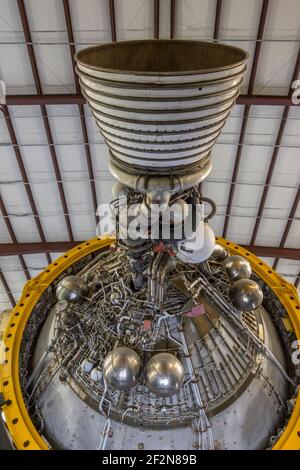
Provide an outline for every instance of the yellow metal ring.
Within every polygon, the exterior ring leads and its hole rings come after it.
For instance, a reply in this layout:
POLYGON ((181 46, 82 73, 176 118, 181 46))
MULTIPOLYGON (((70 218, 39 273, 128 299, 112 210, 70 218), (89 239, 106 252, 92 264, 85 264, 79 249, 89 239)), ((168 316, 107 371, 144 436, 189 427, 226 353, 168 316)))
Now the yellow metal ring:
POLYGON ((24 329, 33 309, 41 295, 58 276, 77 261, 91 253, 111 244, 112 239, 108 237, 100 239, 93 239, 77 246, 60 257, 36 277, 26 283, 19 301, 13 310, 3 337, 4 345, 4 363, 0 367, 0 391, 2 392, 4 400, 10 404, 3 406, 4 419, 10 435, 16 448, 26 450, 45 450, 50 449, 48 445, 35 428, 27 411, 22 395, 19 377, 19 352, 24 329))
MULTIPOLYGON (((224 247, 231 253, 241 255, 248 259, 254 272, 270 287, 285 308, 287 315, 283 320, 287 330, 294 330, 297 340, 300 340, 300 303, 296 288, 291 284, 283 279, 271 268, 260 259, 250 252, 235 244, 230 242, 225 239, 216 237, 217 242, 224 247)), ((284 431, 274 446, 272 450, 300 450, 300 393, 299 391, 296 401, 295 407, 287 425, 284 431)))
MULTIPOLYGON (((112 243, 112 238, 104 237, 100 239, 92 239, 72 249, 52 263, 41 273, 25 285, 21 298, 12 312, 3 337, 4 345, 4 362, 0 367, 0 390, 8 404, 3 407, 4 418, 10 435, 17 449, 38 450, 48 450, 49 446, 36 429, 27 411, 22 395, 19 379, 19 352, 24 329, 34 307, 41 295, 56 278, 79 259, 112 243)), ((262 278, 270 287, 280 300, 287 312, 285 325, 295 331, 297 339, 300 339, 300 306, 296 289, 289 283, 285 281, 273 270, 254 255, 239 246, 221 238, 217 238, 218 243, 225 247, 230 253, 239 254, 248 258, 254 272, 262 278)), ((273 449, 300 449, 300 392, 294 410, 286 428, 275 445, 273 449)))

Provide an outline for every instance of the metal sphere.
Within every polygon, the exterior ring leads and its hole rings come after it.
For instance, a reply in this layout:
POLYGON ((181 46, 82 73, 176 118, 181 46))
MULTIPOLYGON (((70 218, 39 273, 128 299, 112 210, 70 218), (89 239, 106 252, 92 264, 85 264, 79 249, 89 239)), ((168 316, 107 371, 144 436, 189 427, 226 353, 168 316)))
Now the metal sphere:
POLYGON ((149 389, 158 396, 169 397, 179 392, 182 386, 184 377, 184 369, 180 361, 173 355, 169 353, 160 353, 153 356, 146 365, 145 374, 146 384, 149 389))
POLYGON ((228 252, 227 251, 224 247, 219 244, 215 244, 215 247, 211 256, 213 258, 218 261, 222 261, 228 256, 228 252))
POLYGON ((103 367, 103 375, 108 385, 115 389, 121 390, 125 390, 135 386, 140 375, 142 366, 141 359, 135 351, 127 347, 118 347, 109 353, 104 360, 103 367))
POLYGON ((103 372, 102 371, 99 367, 96 367, 91 370, 91 374, 90 375, 92 380, 96 382, 101 382, 103 376, 103 372))
POLYGON ((246 259, 241 256, 236 255, 234 256, 229 256, 222 262, 223 266, 226 271, 229 278, 232 282, 242 279, 249 279, 252 273, 251 265, 246 259))
POLYGON ((242 279, 237 281, 230 287, 229 292, 229 296, 231 300, 235 307, 239 310, 248 312, 260 307, 263 301, 263 293, 259 285, 255 281, 248 279, 242 279))
POLYGON ((65 301, 73 303, 77 302, 88 296, 89 289, 86 283, 83 279, 78 276, 67 276, 60 281, 56 290, 56 296, 59 301, 65 301))
POLYGON ((84 372, 89 373, 91 372, 93 368, 94 362, 91 358, 87 358, 83 360, 81 364, 81 368, 84 372))

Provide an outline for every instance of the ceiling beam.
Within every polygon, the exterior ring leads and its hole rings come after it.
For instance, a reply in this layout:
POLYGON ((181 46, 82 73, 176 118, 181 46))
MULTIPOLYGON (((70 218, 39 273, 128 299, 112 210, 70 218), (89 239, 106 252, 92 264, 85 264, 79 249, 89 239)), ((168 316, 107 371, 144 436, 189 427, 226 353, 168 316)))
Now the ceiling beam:
POLYGON ((11 292, 5 277, 0 268, 0 282, 1 282, 4 289, 8 298, 11 303, 14 308, 16 304, 16 303, 14 298, 11 292))
POLYGON ((299 287, 300 283, 300 271, 294 283, 295 288, 297 289, 299 287))
MULTIPOLYGON (((1 108, 5 119, 5 121, 10 138, 13 148, 21 176, 24 186, 26 192, 34 219, 40 238, 43 243, 46 243, 44 232, 40 221, 39 216, 36 205, 34 200, 29 181, 22 157, 14 129, 7 106, 3 105, 1 108)), ((49 264, 51 263, 51 259, 49 254, 46 255, 49 264)))
POLYGON ((160 12, 159 14, 160 8, 160 0, 153 0, 154 2, 154 39, 159 39, 159 18, 160 12))
POLYGON ((175 31, 176 11, 176 0, 171 0, 170 9, 170 39, 174 39, 175 35, 175 31))
MULTIPOLYGON (((16 95, 10 94, 6 96, 6 106, 16 106, 55 105, 72 105, 85 104, 86 102, 85 98, 80 94, 44 94, 24 94, 16 95)), ((296 100, 294 103, 290 96, 274 95, 241 95, 236 99, 236 104, 243 105, 268 106, 296 106, 296 100)))
POLYGON ((299 260, 300 258, 300 249, 290 248, 273 247, 265 246, 260 246, 240 245, 245 249, 253 253, 259 257, 273 258, 276 257, 284 259, 299 260))
MULTIPOLYGON (((230 217, 231 213, 238 175, 246 133, 251 104, 246 104, 244 111, 238 145, 235 160, 227 206, 225 219, 224 224, 223 233, 223 237, 226 238, 227 234, 230 217)), ((256 75, 257 68, 261 47, 261 40, 263 36, 265 24, 269 2, 269 0, 264 0, 262 6, 260 18, 257 35, 257 40, 255 48, 251 72, 249 82, 248 93, 252 97, 256 75)))
MULTIPOLYGON (((58 252, 65 252, 71 249, 81 243, 84 243, 81 241, 59 241, 55 242, 35 243, 20 243, 0 244, 0 256, 15 256, 27 254, 51 253, 58 252)), ((255 254, 262 257, 269 257, 273 258, 276 257, 287 259, 300 259, 300 249, 290 248, 286 248, 263 246, 257 246, 251 247, 248 245, 241 245, 244 249, 251 251, 255 254)))
MULTIPOLYGON (((46 107, 43 103, 40 107, 47 140, 52 163, 55 175, 63 211, 67 229, 70 240, 73 240, 73 234, 69 216, 69 213, 61 177, 58 161, 54 144, 46 107)), ((34 49, 32 43, 30 30, 25 6, 23 0, 17 0, 18 7, 21 20, 30 62, 35 85, 38 94, 42 94, 42 88, 37 65, 34 49)))
MULTIPOLYGON (((13 243, 16 244, 18 243, 15 233, 9 218, 6 208, 6 206, 2 197, 0 193, 0 210, 2 214, 6 227, 11 238, 13 243)), ((24 259, 23 255, 19 254, 21 255, 18 255, 19 261, 22 267, 25 276, 27 280, 31 279, 27 266, 24 259)))
MULTIPOLYGON (((78 104, 79 114, 83 137, 85 155, 89 177, 94 211, 95 221, 97 226, 99 220, 97 214, 97 209, 98 205, 97 198, 92 160, 89 144, 88 134, 83 104, 78 104)), ((68 38, 73 70, 75 85, 77 94, 80 94, 80 88, 78 76, 75 70, 75 66, 76 66, 74 57, 76 52, 74 44, 74 36, 72 24, 70 8, 68 0, 63 0, 64 13, 67 30, 68 38)))
POLYGON ((222 4, 222 0, 217 0, 216 7, 215 17, 214 28, 214 32, 213 37, 214 41, 218 41, 219 37, 220 21, 222 4))
MULTIPOLYGON (((284 246, 288 237, 292 224, 296 214, 300 199, 300 184, 299 186, 293 202, 290 212, 288 220, 285 227, 279 246, 280 248, 284 248, 284 246)), ((277 256, 273 264, 273 269, 277 269, 277 267, 279 262, 279 258, 277 256)))
MULTIPOLYGON (((279 128, 273 152, 268 170, 267 176, 265 181, 262 195, 257 214, 253 232, 252 235, 250 245, 254 247, 256 240, 260 224, 268 195, 271 182, 273 174, 276 164, 287 121, 289 113, 289 106, 285 106, 283 111, 279 128)), ((300 47, 298 53, 290 85, 289 95, 291 98, 293 91, 292 86, 294 81, 298 79, 300 71, 300 47)))
POLYGON ((116 26, 115 9, 114 0, 109 0, 109 10, 110 14, 111 32, 111 38, 112 42, 116 42, 117 41, 116 26))

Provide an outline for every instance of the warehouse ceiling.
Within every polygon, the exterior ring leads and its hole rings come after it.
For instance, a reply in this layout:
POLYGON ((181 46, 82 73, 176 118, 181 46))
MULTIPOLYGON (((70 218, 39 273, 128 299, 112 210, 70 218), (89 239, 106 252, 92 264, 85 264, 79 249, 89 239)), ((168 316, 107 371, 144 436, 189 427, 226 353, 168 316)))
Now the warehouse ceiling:
POLYGON ((300 76, 300 0, 103 0, 0 0, 0 79, 5 83, 7 96, 0 115, 0 270, 0 310, 8 308, 17 300, 27 279, 34 276, 72 243, 58 243, 81 241, 95 236, 95 209, 98 204, 111 201, 112 178, 108 170, 108 150, 81 95, 74 74, 72 58, 74 52, 95 43, 129 39, 164 38, 216 40, 246 49, 249 53, 248 69, 241 95, 213 151, 213 172, 203 184, 203 193, 217 202, 218 212, 211 224, 215 232, 243 245, 250 245, 261 254, 265 261, 298 287, 300 267, 299 177, 300 173, 300 107, 292 104, 292 82, 300 76))

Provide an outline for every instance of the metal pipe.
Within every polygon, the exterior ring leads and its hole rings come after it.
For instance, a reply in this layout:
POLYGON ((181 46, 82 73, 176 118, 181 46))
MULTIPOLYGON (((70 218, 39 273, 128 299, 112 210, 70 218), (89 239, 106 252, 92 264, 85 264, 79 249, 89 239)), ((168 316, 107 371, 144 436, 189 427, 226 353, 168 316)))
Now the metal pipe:
POLYGON ((162 176, 151 176, 127 173, 128 172, 118 166, 110 158, 109 167, 110 171, 115 178, 123 184, 138 192, 145 194, 153 192, 159 192, 170 191, 171 194, 188 189, 196 185, 208 176, 212 167, 211 159, 209 158, 202 167, 196 167, 188 173, 184 175, 162 176))

